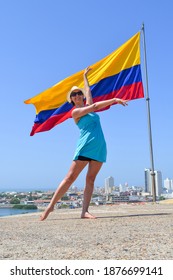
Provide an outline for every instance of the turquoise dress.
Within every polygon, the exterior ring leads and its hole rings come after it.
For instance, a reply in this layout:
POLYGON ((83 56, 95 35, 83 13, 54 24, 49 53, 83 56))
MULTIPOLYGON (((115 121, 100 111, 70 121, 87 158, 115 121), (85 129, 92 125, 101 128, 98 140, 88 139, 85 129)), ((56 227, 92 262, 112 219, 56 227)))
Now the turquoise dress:
POLYGON ((92 112, 80 118, 80 119, 77 124, 80 130, 80 135, 73 160, 77 160, 78 156, 82 156, 101 162, 105 162, 106 160, 107 152, 105 139, 103 133, 100 122, 100 118, 99 117, 96 113, 92 112))

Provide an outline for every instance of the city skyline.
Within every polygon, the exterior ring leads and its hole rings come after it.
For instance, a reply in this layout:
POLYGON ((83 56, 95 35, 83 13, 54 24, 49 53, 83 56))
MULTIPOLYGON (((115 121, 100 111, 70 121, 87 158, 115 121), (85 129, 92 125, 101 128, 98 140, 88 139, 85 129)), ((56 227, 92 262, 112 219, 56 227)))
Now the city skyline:
MULTIPOLYGON (((111 175, 105 178, 102 185, 97 185, 95 184, 94 188, 102 188, 106 190, 106 188, 108 193, 110 192, 107 190, 113 186, 122 188, 122 192, 126 187, 132 188, 131 187, 143 188, 143 190, 147 192, 147 190, 151 192, 152 195, 152 193, 151 188, 152 190, 151 175, 150 176, 151 169, 149 168, 145 168, 144 171, 144 184, 142 185, 128 184, 128 182, 126 181, 118 183, 119 184, 114 183, 116 180, 113 175, 111 175), (146 180, 147 180, 150 185, 147 189, 146 183, 146 180), (149 177, 146 179, 146 173, 149 177)), ((162 173, 160 170, 155 170, 156 190, 156 195, 158 195, 158 180, 159 180, 159 189, 167 188, 169 191, 169 189, 173 191, 173 179, 169 178, 162 178, 162 173), (161 176, 159 179, 158 179, 158 176, 161 176)), ((39 190, 53 190, 57 189, 52 186, 47 186, 43 187, 43 186, 38 187, 34 186, 29 188, 24 186, 20 188, 18 187, 14 187, 12 186, 8 188, 4 187, 1 186, 0 191, 0 192, 11 191, 23 191, 28 190, 26 191, 32 190, 30 191, 39 190)), ((84 187, 77 185, 75 180, 75 182, 70 186, 69 190, 73 188, 83 189, 84 187)), ((160 195, 161 191, 159 191, 160 195)))

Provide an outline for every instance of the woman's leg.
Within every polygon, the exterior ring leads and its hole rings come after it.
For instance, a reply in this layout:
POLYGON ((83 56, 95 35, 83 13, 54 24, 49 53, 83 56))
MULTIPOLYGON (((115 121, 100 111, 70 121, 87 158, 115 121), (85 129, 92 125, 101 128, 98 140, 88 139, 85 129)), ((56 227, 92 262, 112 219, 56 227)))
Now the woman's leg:
POLYGON ((90 202, 94 187, 94 182, 97 175, 99 171, 100 170, 103 163, 96 161, 90 161, 89 164, 88 170, 86 178, 86 184, 84 192, 83 205, 82 211, 81 218, 95 218, 95 216, 91 215, 88 211, 89 206, 90 202))
POLYGON ((88 161, 82 161, 76 160, 78 161, 73 161, 68 173, 67 174, 66 176, 60 184, 51 200, 50 204, 48 206, 42 215, 41 214, 40 220, 42 221, 46 219, 50 212, 52 212, 56 203, 66 192, 71 185, 76 179, 85 166, 88 164, 88 161))

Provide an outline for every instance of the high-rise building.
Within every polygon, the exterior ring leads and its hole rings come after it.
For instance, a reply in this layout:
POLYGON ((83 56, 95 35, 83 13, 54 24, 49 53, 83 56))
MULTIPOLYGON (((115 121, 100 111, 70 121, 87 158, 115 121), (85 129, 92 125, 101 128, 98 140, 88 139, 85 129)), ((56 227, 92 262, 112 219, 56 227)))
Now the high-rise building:
POLYGON ((164 188, 165 188, 169 191, 173 191, 173 180, 168 178, 167 177, 164 181, 164 188))
POLYGON ((152 183, 151 179, 151 175, 150 172, 151 174, 151 169, 147 169, 147 167, 144 172, 145 178, 145 192, 151 193, 152 183))
POLYGON ((114 185, 114 178, 111 176, 105 179, 105 192, 106 194, 110 194, 114 185))
MULTIPOLYGON (((154 171, 155 175, 155 182, 156 192, 156 196, 160 196, 162 192, 162 176, 161 171, 154 171)), ((151 169, 145 169, 144 174, 145 172, 145 191, 151 193, 152 196, 152 180, 151 169)))
POLYGON ((128 190, 127 189, 126 185, 124 185, 120 184, 119 186, 119 190, 120 192, 124 192, 128 190))
POLYGON ((160 196, 162 192, 162 176, 161 171, 154 171, 155 175, 155 179, 156 189, 156 196, 160 196))

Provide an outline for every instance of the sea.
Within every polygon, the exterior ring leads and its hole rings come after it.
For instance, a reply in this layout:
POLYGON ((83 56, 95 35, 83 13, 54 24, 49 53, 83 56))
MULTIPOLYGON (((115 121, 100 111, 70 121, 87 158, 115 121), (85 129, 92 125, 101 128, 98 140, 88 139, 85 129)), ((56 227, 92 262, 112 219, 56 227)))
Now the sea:
POLYGON ((8 216, 17 215, 32 213, 39 212, 41 211, 37 209, 28 210, 27 208, 27 210, 21 209, 5 208, 0 208, 0 217, 8 216))
MULTIPOLYGON (((1 205, 0 210, 0 218, 6 216, 18 215, 23 214, 25 214, 39 212, 41 211, 37 209, 28 210, 20 209, 16 209, 5 207, 3 208, 1 205)), ((3 192, 29 192, 33 191, 37 189, 37 190, 46 191, 52 188, 47 187, 37 188, 38 187, 34 188, 18 188, 14 187, 9 188, 1 187, 0 189, 0 193, 3 192)))

